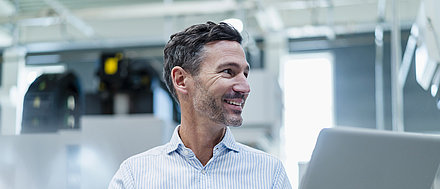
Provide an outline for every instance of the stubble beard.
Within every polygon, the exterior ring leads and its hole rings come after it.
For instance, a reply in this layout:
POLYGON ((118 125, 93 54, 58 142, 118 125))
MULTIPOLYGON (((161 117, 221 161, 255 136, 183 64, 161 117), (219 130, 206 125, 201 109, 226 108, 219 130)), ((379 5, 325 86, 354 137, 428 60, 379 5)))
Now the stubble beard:
POLYGON ((196 80, 195 85, 197 91, 194 99, 193 100, 193 104, 195 109, 199 114, 207 116, 211 120, 216 123, 225 124, 223 125, 238 127, 242 125, 241 111, 233 110, 233 114, 237 116, 230 116, 226 109, 223 106, 223 98, 219 99, 215 99, 214 95, 210 94, 206 88, 199 82, 201 81, 196 80))

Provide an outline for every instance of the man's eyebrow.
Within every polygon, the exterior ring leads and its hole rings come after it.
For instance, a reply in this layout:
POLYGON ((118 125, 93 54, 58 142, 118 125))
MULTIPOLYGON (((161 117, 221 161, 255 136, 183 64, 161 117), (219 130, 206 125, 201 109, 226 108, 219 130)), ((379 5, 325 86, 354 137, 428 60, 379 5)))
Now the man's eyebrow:
MULTIPOLYGON (((237 63, 233 62, 227 62, 229 63, 222 64, 217 67, 217 69, 220 69, 228 67, 234 67, 238 68, 242 67, 237 63)), ((250 70, 249 64, 247 65, 246 66, 245 70, 248 71, 250 70)))

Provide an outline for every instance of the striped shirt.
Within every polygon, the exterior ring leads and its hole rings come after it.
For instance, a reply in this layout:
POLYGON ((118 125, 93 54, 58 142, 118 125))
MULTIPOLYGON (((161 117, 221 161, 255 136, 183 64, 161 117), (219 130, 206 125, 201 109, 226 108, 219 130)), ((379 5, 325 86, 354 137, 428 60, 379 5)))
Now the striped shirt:
POLYGON ((213 189, 221 188, 230 189, 248 189, 291 188, 290 184, 283 166, 280 160, 271 155, 236 142, 231 132, 228 127, 223 140, 214 147, 213 156, 205 166, 197 159, 194 153, 190 149, 185 147, 178 134, 178 126, 174 131, 173 135, 169 143, 154 148, 129 158, 123 162, 111 181, 108 189, 138 189, 157 188, 166 189, 170 188, 213 189))

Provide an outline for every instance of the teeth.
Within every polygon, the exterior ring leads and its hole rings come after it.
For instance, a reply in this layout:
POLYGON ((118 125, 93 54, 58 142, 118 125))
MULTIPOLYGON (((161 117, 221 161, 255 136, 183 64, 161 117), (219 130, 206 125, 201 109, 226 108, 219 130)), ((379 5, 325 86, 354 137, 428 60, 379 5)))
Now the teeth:
POLYGON ((230 101, 226 101, 226 103, 233 105, 240 106, 242 105, 242 103, 230 101))

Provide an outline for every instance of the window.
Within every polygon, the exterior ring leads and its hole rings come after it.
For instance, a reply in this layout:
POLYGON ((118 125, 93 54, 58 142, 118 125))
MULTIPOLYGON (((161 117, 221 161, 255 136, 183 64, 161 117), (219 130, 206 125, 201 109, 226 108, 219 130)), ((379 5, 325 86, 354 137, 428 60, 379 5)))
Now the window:
POLYGON ((284 153, 286 170, 294 188, 298 187, 299 181, 304 170, 303 166, 305 162, 309 162, 319 131, 323 128, 332 127, 334 123, 333 118, 333 57, 328 53, 306 53, 308 54, 290 55, 284 58, 281 66, 280 79, 284 94, 284 133, 284 153))

